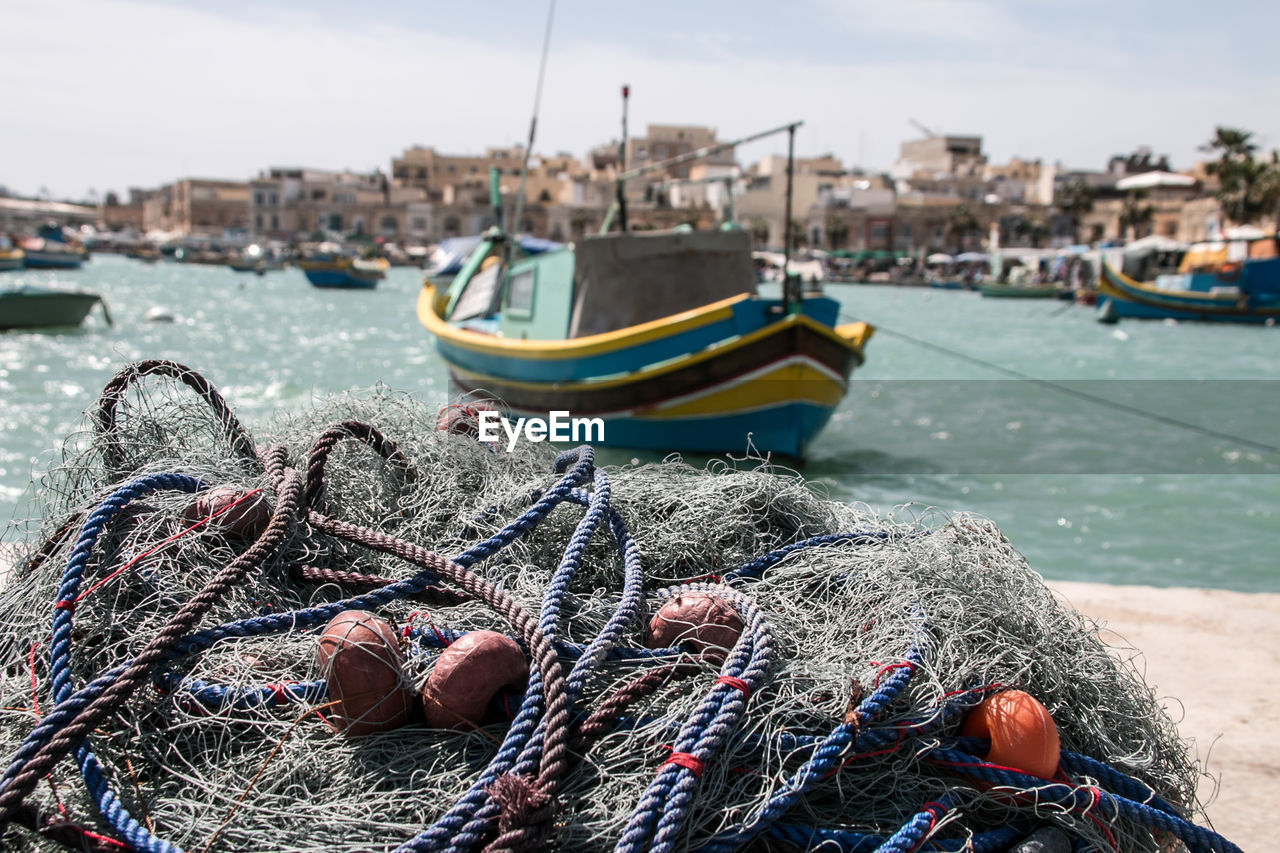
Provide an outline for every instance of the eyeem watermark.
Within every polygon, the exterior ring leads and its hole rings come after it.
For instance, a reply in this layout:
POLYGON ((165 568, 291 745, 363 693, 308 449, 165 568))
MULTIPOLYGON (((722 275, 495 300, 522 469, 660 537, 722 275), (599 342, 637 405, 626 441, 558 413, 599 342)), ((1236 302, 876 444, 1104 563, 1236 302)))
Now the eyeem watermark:
POLYGON ((496 411, 485 410, 478 413, 479 440, 483 442, 498 442, 504 432, 507 438, 506 451, 512 451, 523 434, 524 439, 530 442, 537 443, 547 440, 554 442, 604 442, 604 421, 600 418, 571 417, 569 411, 550 411, 546 419, 538 417, 518 418, 513 422, 496 411))

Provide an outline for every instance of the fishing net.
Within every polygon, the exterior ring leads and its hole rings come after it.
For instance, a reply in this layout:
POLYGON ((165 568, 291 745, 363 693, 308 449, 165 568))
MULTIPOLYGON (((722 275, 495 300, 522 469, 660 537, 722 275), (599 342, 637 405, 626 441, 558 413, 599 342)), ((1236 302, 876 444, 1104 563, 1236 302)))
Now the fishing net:
POLYGON ((34 516, 5 534, 16 559, 0 599, 0 740, 9 759, 0 790, 7 840, 13 847, 158 850, 607 849, 1005 849, 1047 825, 1100 850, 1234 849, 1192 823, 1198 770, 1168 717, 1132 667, 1108 655, 1089 620, 1062 606, 989 520, 903 508, 888 515, 821 499, 800 478, 753 461, 696 469, 677 460, 596 470, 587 449, 563 455, 527 442, 506 453, 475 440, 474 411, 435 409, 387 389, 326 399, 250 434, 202 377, 177 365, 150 361, 122 371, 67 441, 60 461, 35 486, 34 516), (528 683, 495 696, 484 719, 451 729, 429 728, 417 712, 400 728, 359 737, 343 735, 316 651, 323 624, 346 608, 377 612, 401 638, 404 685, 420 689, 451 642, 472 629, 497 630, 518 640, 531 661, 528 683), (965 716, 983 699, 1014 687, 1046 706, 1061 733, 1062 763, 1050 780, 982 760, 991 742, 961 733, 965 716), (741 636, 727 648, 646 648, 647 624, 666 600, 711 594, 740 615, 741 636))

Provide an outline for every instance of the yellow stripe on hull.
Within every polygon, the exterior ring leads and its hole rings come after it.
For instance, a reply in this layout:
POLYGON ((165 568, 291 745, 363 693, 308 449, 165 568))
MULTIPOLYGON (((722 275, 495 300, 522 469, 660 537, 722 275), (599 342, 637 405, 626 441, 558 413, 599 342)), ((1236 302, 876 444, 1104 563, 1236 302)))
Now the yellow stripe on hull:
POLYGON ((651 418, 669 418, 717 415, 756 411, 794 402, 806 402, 821 406, 833 408, 841 402, 847 389, 847 383, 808 359, 800 358, 784 364, 773 366, 754 374, 750 374, 671 403, 635 412, 636 417, 651 418))
MULTIPOLYGON (((1154 288, 1145 283, 1137 281, 1112 267, 1107 266, 1107 274, 1113 276, 1127 286, 1156 299, 1163 297, 1189 298, 1199 300, 1212 300, 1220 302, 1229 307, 1238 301, 1240 294, 1164 289, 1154 288)), ((1099 290, 1106 295, 1127 298, 1127 294, 1110 283, 1105 275, 1099 278, 1099 290)), ((1195 310, 1193 307, 1181 310, 1195 310)))
POLYGON ((745 293, 699 308, 611 332, 562 340, 519 340, 499 338, 450 325, 441 316, 444 307, 437 299, 435 288, 427 283, 420 293, 417 305, 418 318, 430 332, 456 346, 493 355, 518 357, 524 359, 555 359, 591 356, 623 349, 701 326, 730 319, 733 315, 733 304, 751 298, 745 293))

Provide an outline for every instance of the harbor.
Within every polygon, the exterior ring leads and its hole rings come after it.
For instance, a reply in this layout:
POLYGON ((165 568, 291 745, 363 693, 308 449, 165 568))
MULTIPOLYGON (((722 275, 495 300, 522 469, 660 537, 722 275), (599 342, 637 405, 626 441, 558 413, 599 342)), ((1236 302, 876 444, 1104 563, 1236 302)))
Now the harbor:
POLYGON ((81 102, 98 142, 93 158, 71 157, 42 124, 0 141, 0 533, 0 845, 42 851, 720 851, 1233 853, 1270 847, 1280 754, 1258 735, 1276 724, 1280 586, 1272 558, 1279 498, 1280 151, 1256 63, 1203 42, 1213 73, 1136 73, 1190 31, 1118 8, 1102 30, 1031 7, 847 9, 804 3, 769 24, 702 6, 624 20, 615 9, 491 10, 484 41, 457 34, 459 10, 380 1, 338 28, 327 11, 288 4, 264 13, 72 0, 57 48, 36 46, 52 17, 33 6, 12 9, 14 68, 50 52, 41 92, 86 91, 71 67, 126 68, 104 45, 125 32, 179 73, 146 84, 170 109, 123 125, 105 102, 81 102), (262 67, 203 68, 182 58, 233 43, 262 67), (317 50, 343 65, 278 98, 284 67, 315 69, 317 50), (1103 95, 1123 107, 1089 135, 1072 123, 1103 95), (1046 64, 1033 33, 1080 43, 1046 64), (235 122, 214 107, 235 90, 235 122), (421 55, 435 70, 424 100, 421 55))

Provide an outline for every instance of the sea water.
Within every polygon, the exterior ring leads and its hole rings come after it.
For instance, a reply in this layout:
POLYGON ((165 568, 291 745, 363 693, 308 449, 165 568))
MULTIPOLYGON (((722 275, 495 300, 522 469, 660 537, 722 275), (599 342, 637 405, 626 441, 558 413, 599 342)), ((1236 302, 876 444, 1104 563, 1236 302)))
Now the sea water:
MULTIPOLYGON (((1098 325, 1091 310, 1050 300, 986 300, 976 293, 882 286, 827 285, 847 318, 878 325, 846 398, 798 470, 822 493, 907 518, 961 510, 992 518, 1037 571, 1056 579, 1280 592, 1274 549, 1280 522, 1280 456, 1267 448, 1280 443, 1276 417, 1280 396, 1280 328, 1128 321, 1118 326, 1098 325)), ((218 387, 251 431, 279 409, 296 410, 320 395, 383 384, 441 405, 449 400, 447 373, 415 313, 421 271, 395 268, 374 291, 317 290, 295 269, 255 276, 217 267, 141 262, 100 254, 79 271, 0 272, 0 286, 23 282, 89 289, 104 296, 116 324, 108 328, 97 311, 78 330, 0 333, 0 521, 29 515, 30 479, 57 463, 56 449, 113 373, 132 360, 163 357, 194 367, 218 387), (173 323, 145 322, 148 308, 168 308, 173 323)), ((602 458, 620 464, 659 457, 610 449, 602 458)))

